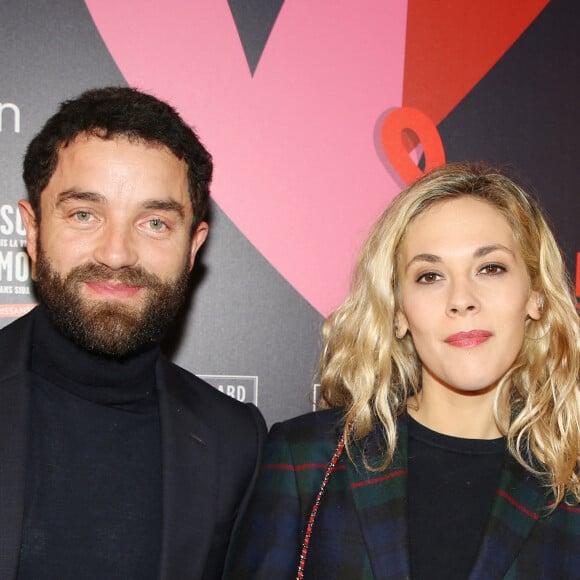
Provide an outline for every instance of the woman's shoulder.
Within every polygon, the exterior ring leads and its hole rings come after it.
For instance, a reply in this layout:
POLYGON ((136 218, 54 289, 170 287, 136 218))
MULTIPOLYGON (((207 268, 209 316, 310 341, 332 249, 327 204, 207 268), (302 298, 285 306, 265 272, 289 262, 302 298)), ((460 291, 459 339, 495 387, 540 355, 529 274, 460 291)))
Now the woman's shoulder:
POLYGON ((271 428, 264 454, 263 471, 272 471, 288 473, 293 472, 292 481, 299 480, 301 486, 311 491, 319 486, 321 477, 320 470, 324 468, 332 458, 343 430, 343 409, 332 409, 310 413, 274 424, 271 428))
POLYGON ((344 428, 344 408, 333 408, 320 411, 311 412, 300 416, 277 423, 272 426, 270 433, 270 438, 282 438, 291 443, 305 443, 335 441, 340 437, 344 428))

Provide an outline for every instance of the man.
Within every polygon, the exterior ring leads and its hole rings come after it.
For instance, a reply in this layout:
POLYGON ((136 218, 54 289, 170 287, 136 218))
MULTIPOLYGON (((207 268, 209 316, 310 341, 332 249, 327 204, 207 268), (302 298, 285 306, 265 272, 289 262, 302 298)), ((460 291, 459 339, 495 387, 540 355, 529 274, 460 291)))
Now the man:
POLYGON ((220 578, 229 538, 238 514, 243 510, 258 469, 265 424, 257 408, 232 400, 166 359, 159 350, 159 341, 184 301, 195 256, 207 237, 206 213, 212 169, 211 158, 194 133, 167 103, 127 87, 90 90, 74 100, 65 102, 29 145, 24 162, 24 179, 30 199, 19 204, 41 305, 0 332, 0 576, 4 580, 162 579, 173 580, 220 578))

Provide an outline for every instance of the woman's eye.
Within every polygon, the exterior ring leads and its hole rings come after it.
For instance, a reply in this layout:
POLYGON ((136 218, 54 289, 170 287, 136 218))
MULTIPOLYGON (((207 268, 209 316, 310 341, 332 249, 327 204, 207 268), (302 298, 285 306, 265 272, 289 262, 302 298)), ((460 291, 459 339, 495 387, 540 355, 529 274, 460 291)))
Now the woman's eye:
POLYGON ((500 274, 506 271, 506 268, 498 264, 486 264, 479 272, 488 275, 495 275, 500 274))
POLYGON ((440 275, 434 272, 427 272, 429 273, 422 274, 417 280, 417 282, 424 284, 431 284, 441 279, 440 275))

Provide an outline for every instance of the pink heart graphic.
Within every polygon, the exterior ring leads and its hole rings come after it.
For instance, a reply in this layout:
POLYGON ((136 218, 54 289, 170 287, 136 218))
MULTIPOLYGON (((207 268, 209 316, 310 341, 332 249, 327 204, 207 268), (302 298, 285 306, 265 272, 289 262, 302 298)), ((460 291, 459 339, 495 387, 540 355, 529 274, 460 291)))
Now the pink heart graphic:
POLYGON ((86 0, 89 10, 109 50, 129 84, 151 92, 172 103, 197 130, 215 158, 214 199, 251 242, 300 294, 325 316, 339 304, 346 293, 355 256, 373 221, 401 187, 380 161, 380 125, 386 111, 402 105, 407 0, 389 2, 338 0, 331 3, 290 0, 285 1, 253 77, 250 73, 228 2, 140 1, 86 0))

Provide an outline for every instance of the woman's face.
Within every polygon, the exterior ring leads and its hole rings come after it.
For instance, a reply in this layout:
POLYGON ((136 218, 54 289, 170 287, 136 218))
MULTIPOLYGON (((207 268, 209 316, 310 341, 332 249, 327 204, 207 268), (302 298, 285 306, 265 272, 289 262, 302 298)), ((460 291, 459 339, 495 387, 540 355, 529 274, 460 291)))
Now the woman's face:
POLYGON ((422 365, 422 388, 426 391, 434 386, 451 388, 463 392, 474 392, 494 387, 515 360, 523 344, 526 317, 538 319, 537 293, 531 290, 526 267, 507 220, 490 204, 466 196, 435 204, 418 216, 411 224, 401 246, 399 274, 402 311, 398 315, 398 334, 410 333, 422 365))

